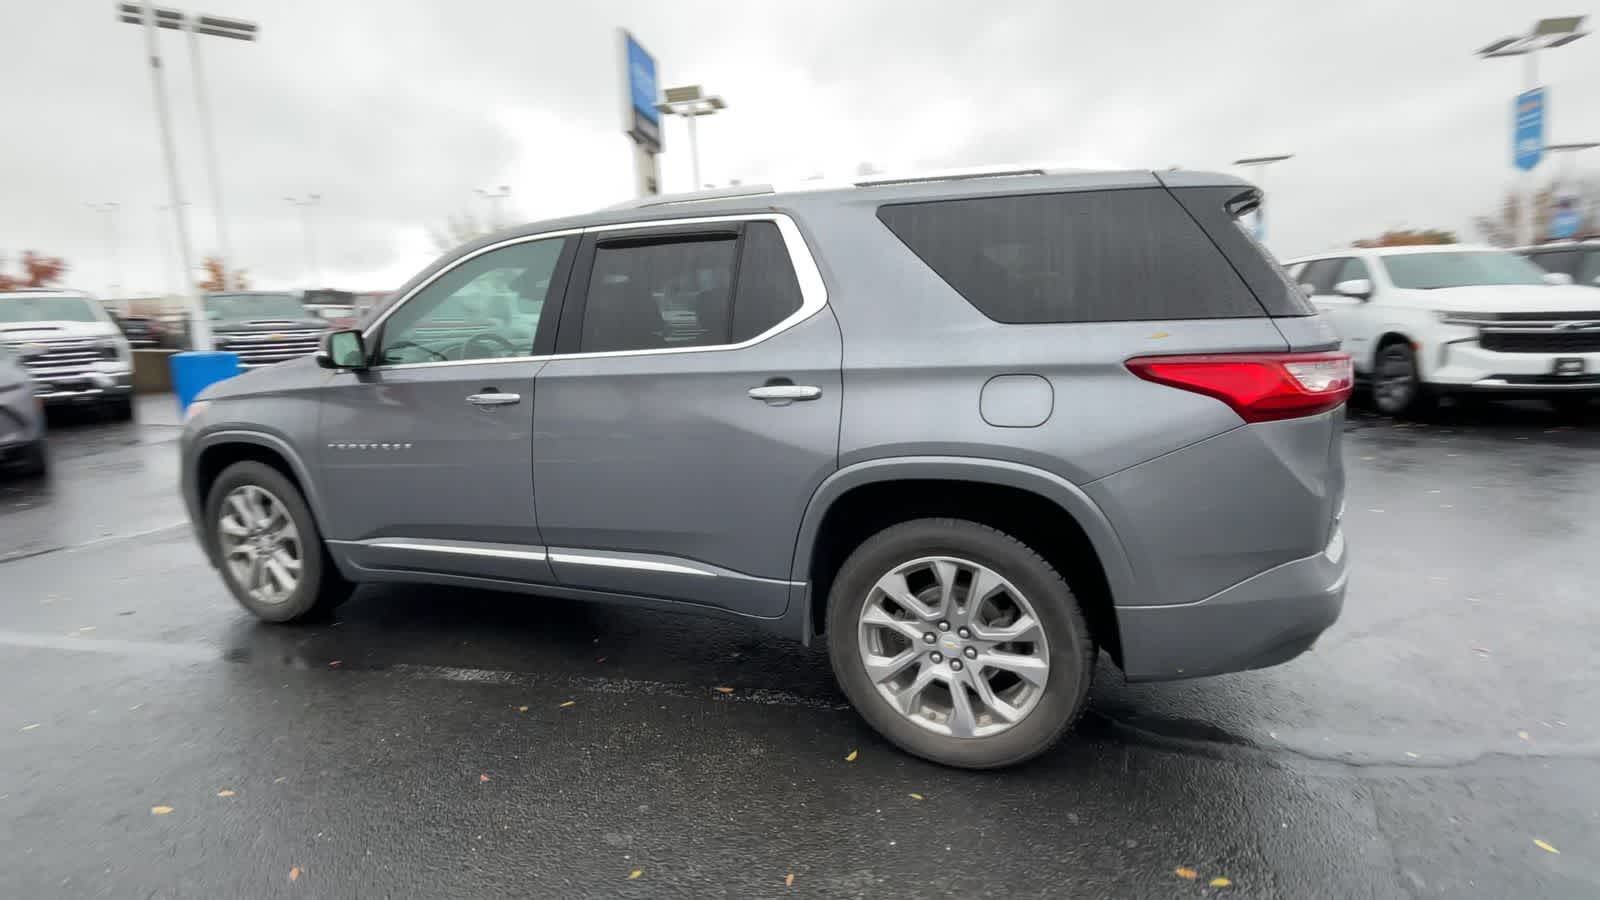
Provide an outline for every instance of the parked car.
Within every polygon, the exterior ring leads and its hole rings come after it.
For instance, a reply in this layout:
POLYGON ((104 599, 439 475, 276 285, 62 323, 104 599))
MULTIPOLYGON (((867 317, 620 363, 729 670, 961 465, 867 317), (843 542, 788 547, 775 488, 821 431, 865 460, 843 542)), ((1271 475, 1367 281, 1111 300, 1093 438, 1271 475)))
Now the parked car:
POLYGON ((1600 240, 1589 240, 1581 242, 1564 242, 1521 248, 1517 252, 1549 272, 1566 275, 1573 284, 1596 287, 1600 287, 1600 240))
MULTIPOLYGON (((296 295, 285 292, 258 292, 208 292, 202 299, 212 332, 214 348, 239 354, 241 366, 246 369, 269 365, 313 354, 317 348, 319 339, 331 328, 328 322, 305 309, 296 295)), ((186 346, 193 346, 186 334, 186 346)))
POLYGON ((330 333, 318 356, 212 385, 191 409, 181 440, 183 492, 198 537, 231 593, 256 617, 280 623, 318 614, 361 582, 418 581, 730 616, 806 643, 826 634, 838 683, 870 724, 907 751, 959 767, 1001 767, 1045 751, 1083 711, 1097 652, 1104 649, 1132 680, 1185 678, 1276 665, 1305 651, 1339 614, 1345 587, 1341 430, 1352 373, 1335 334, 1236 221, 1258 203, 1257 191, 1233 177, 1186 172, 1048 173, 1036 170, 784 192, 750 187, 712 197, 654 198, 620 209, 514 229, 471 244, 427 267, 368 328, 330 333))
POLYGON ((1441 396, 1467 394, 1548 397, 1564 408, 1581 409, 1600 393, 1600 291, 1572 285, 1509 251, 1485 247, 1450 245, 1343 250, 1290 261, 1285 267, 1337 330, 1353 359, 1357 377, 1371 382, 1374 400, 1380 411, 1399 416, 1419 414, 1441 396))
POLYGON ((26 475, 42 475, 47 467, 46 427, 42 403, 35 394, 33 383, 19 356, 4 343, 0 343, 0 469, 10 468, 26 475))
POLYGON ((161 346, 166 334, 165 327, 159 320, 146 316, 123 315, 110 311, 111 317, 131 346, 137 348, 153 348, 161 346))
POLYGON ((113 419, 124 420, 132 418, 132 378, 130 345, 102 305, 86 294, 56 289, 24 289, 0 293, 0 340, 21 358, 32 379, 37 397, 48 406, 93 404, 104 408, 113 419))

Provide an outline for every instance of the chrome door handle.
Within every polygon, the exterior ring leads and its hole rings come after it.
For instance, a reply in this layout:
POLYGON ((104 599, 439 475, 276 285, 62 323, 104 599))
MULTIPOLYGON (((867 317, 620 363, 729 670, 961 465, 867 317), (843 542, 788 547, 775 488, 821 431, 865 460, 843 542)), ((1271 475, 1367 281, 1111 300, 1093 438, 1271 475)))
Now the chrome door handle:
POLYGON ((772 402, 804 401, 815 400, 821 397, 823 391, 820 387, 805 385, 786 385, 768 385, 749 389, 748 394, 751 398, 772 402))
POLYGON ((511 393, 488 392, 470 395, 466 398, 468 402, 481 407, 489 407, 519 404, 521 400, 521 394, 511 393))

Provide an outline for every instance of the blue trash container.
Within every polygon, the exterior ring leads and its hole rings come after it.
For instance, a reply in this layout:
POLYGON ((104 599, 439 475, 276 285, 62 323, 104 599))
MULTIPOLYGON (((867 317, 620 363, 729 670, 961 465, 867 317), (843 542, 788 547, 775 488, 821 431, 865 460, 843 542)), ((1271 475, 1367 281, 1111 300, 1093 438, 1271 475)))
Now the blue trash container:
POLYGON ((184 411, 200 392, 210 385, 239 374, 241 368, 238 353, 215 351, 206 352, 190 351, 175 354, 170 357, 170 366, 174 390, 177 397, 180 414, 184 411))

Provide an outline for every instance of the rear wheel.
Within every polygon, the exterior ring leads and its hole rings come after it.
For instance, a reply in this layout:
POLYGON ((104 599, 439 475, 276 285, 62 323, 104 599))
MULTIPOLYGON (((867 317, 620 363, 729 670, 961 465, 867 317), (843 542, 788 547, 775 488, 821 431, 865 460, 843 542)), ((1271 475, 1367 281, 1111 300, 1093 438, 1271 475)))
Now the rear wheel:
POLYGON ((1422 380, 1413 349, 1408 342, 1394 341, 1379 348, 1372 379, 1372 394, 1375 405, 1380 412, 1393 417, 1416 417, 1432 409, 1434 397, 1422 380))
POLYGON ((123 422, 131 420, 134 413, 132 395, 122 395, 106 402, 104 406, 105 415, 112 421, 123 422))
POLYGON ((248 461, 234 464, 223 471, 209 491, 206 507, 207 535, 225 583, 239 603, 259 618, 275 623, 307 619, 325 612, 348 597, 353 586, 341 576, 328 555, 309 509, 297 488, 277 470, 258 462, 248 461))
POLYGON ((40 440, 22 450, 20 459, 17 464, 16 471, 22 477, 41 477, 47 474, 49 461, 46 441, 40 440))
POLYGON ((892 526, 866 541, 846 561, 834 581, 829 604, 830 657, 838 682, 862 716, 884 736, 908 752, 940 763, 969 768, 995 768, 1020 762, 1044 752, 1061 737, 1084 710, 1095 653, 1083 615, 1069 585, 1036 552, 1010 536, 974 522, 951 519, 921 519, 892 526))

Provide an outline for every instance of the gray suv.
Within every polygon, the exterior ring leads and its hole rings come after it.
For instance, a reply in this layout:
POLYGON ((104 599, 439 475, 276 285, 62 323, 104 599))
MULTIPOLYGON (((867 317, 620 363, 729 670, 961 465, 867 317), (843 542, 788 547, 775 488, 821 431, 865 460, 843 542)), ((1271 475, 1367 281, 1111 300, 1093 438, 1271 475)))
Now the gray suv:
POLYGON ((762 187, 661 199, 502 232, 451 253, 421 272, 367 328, 329 334, 317 356, 249 372, 211 387, 191 409, 183 435, 183 492, 200 541, 232 593, 255 616, 278 623, 308 617, 347 597, 355 583, 413 581, 730 616, 808 643, 826 635, 837 682, 872 726, 907 751, 957 767, 1001 767, 1044 752, 1082 712, 1097 652, 1104 650, 1132 680, 1177 679, 1269 666, 1302 654, 1339 614, 1345 586, 1340 429, 1352 378, 1349 360, 1296 287, 1235 221, 1258 202, 1254 188, 1228 176, 1189 173, 1027 171, 778 192, 762 187))

